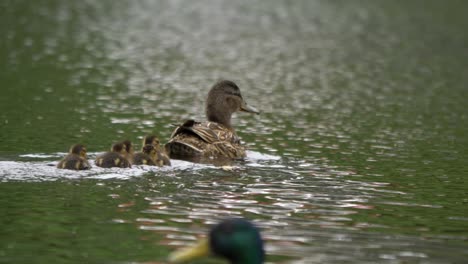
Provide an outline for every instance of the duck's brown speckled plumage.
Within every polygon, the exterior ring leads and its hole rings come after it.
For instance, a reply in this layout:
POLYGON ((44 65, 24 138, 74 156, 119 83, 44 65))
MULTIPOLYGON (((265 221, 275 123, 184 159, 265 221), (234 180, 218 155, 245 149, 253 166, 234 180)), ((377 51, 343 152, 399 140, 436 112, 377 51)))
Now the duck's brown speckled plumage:
MULTIPOLYGON (((241 145, 240 140, 234 131, 218 123, 208 121, 204 122, 194 122, 191 120, 176 128, 171 137, 170 144, 165 145, 170 147, 171 156, 178 157, 178 153, 184 153, 187 155, 194 157, 213 157, 236 158, 240 158, 245 157, 245 147, 241 145)), ((181 154, 182 158, 185 154, 181 154)))
POLYGON ((232 159, 246 157, 246 152, 245 147, 241 144, 240 140, 231 124, 231 115, 237 111, 242 111, 254 113, 259 113, 256 109, 247 105, 243 99, 239 89, 236 84, 230 81, 220 81, 213 86, 209 92, 206 104, 206 114, 208 121, 204 122, 197 122, 193 120, 189 120, 175 129, 169 141, 165 146, 166 151, 171 158, 194 160, 206 158, 228 158, 232 159))
POLYGON ((76 144, 70 147, 69 154, 68 154, 57 164, 57 168, 61 169, 78 170, 86 170, 91 168, 91 167, 87 159, 87 157, 86 153, 87 153, 85 146, 84 146, 80 144, 76 144))

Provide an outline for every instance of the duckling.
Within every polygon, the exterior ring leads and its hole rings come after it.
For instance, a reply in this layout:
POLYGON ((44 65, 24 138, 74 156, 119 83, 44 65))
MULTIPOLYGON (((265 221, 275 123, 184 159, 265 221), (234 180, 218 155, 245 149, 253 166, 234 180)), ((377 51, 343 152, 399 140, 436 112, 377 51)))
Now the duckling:
POLYGON ((150 144, 146 144, 142 149, 142 151, 137 153, 133 156, 133 164, 136 165, 142 165, 159 166, 163 166, 158 163, 154 162, 157 158, 157 152, 156 148, 152 145, 150 144))
POLYGON ((126 152, 124 156, 125 156, 128 161, 132 161, 133 159, 134 151, 132 142, 129 140, 125 140, 121 142, 125 145, 126 149, 126 152))
POLYGON ((171 166, 171 163, 169 158, 165 152, 165 150, 161 148, 160 142, 157 136, 153 135, 148 135, 143 138, 143 146, 150 144, 154 146, 156 151, 157 151, 157 155, 155 161, 157 163, 162 165, 160 166, 171 166))
POLYGON ((224 80, 215 84, 208 93, 205 110, 207 121, 203 122, 197 122, 193 120, 188 120, 174 130, 169 141, 165 146, 166 151, 170 158, 182 159, 194 161, 206 158, 216 159, 217 158, 227 158, 231 159, 244 158, 246 155, 245 149, 231 124, 231 118, 232 114, 238 111, 259 114, 258 110, 251 106, 247 105, 241 94, 239 87, 232 81, 224 80))
POLYGON ((202 240, 194 246, 175 251, 169 257, 169 262, 180 263, 206 256, 210 254, 219 256, 234 264, 260 264, 264 262, 265 254, 263 243, 259 230, 250 222, 244 219, 239 219, 227 219, 218 224, 211 229, 207 238, 202 240))
POLYGON ((91 167, 87 159, 87 151, 84 145, 79 144, 75 144, 70 147, 69 152, 57 165, 57 168, 61 169, 78 170, 86 170, 91 168, 91 167))
POLYGON ((126 159, 127 152, 125 144, 122 142, 118 142, 120 143, 115 143, 112 147, 110 152, 107 152, 96 157, 96 158, 95 162, 97 166, 105 168, 117 167, 124 168, 130 168, 131 166, 130 162, 126 159))

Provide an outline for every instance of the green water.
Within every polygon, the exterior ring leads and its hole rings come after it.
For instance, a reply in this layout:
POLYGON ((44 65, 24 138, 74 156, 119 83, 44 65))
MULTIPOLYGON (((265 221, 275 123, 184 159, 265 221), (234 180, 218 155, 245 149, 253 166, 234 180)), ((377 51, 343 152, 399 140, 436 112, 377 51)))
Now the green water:
POLYGON ((467 2, 461 1, 147 1, 0 1, 0 263, 164 263, 169 252, 198 238, 215 222, 227 216, 244 216, 254 221, 261 229, 265 241, 269 263, 464 263, 468 258, 468 36, 467 2), (128 138, 138 145, 143 135, 156 132, 165 143, 175 125, 189 118, 204 120, 203 102, 210 86, 222 77, 238 83, 246 102, 263 111, 259 116, 238 113, 232 122, 250 150, 247 160, 237 162, 231 172, 216 167, 175 161, 173 168, 157 169, 106 170, 95 168, 87 172, 60 171, 49 165, 59 160, 73 143, 80 142, 87 145, 91 158, 110 147, 113 142, 128 138))

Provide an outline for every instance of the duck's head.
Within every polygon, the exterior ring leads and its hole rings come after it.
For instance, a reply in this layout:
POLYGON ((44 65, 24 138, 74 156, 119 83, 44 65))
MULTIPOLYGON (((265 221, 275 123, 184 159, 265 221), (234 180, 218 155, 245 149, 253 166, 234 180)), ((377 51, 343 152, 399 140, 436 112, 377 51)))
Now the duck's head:
POLYGON ((253 224, 246 220, 242 219, 230 219, 222 221, 211 229, 208 238, 201 241, 193 247, 182 249, 173 253, 169 257, 169 261, 179 263, 202 257, 211 254, 219 256, 224 258, 235 264, 258 264, 263 263, 265 254, 261 237, 259 231, 253 224))
POLYGON ((74 144, 76 145, 72 145, 69 151, 70 154, 75 154, 80 156, 84 158, 87 158, 87 150, 85 146, 81 144, 74 144))
POLYGON ((128 155, 133 155, 134 152, 133 147, 133 146, 130 140, 124 140, 122 143, 125 145, 126 151, 128 155))
POLYGON ((153 145, 156 149, 159 149, 160 146, 160 142, 157 136, 155 135, 148 135, 143 138, 143 147, 149 144, 153 145))
POLYGON ((150 144, 146 144, 144 147, 143 145, 142 152, 152 157, 156 156, 157 155, 157 151, 155 147, 154 146, 150 144))
POLYGON ((111 148, 112 153, 113 152, 116 152, 121 154, 123 155, 127 155, 127 150, 126 146, 123 142, 120 142, 113 144, 111 148))
POLYGON ((206 102, 206 115, 208 120, 219 123, 231 128, 231 117, 234 112, 241 111, 259 114, 259 111, 253 107, 248 105, 245 101, 242 96, 239 88, 233 81, 224 80, 215 84, 211 89, 208 94, 206 102))

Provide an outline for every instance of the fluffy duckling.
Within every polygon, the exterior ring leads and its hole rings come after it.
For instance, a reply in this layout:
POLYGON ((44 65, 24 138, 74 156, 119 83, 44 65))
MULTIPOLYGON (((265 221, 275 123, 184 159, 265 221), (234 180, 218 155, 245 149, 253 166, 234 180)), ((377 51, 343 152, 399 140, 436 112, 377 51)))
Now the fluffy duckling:
POLYGON ((207 96, 205 109, 206 113, 207 121, 203 122, 196 122, 193 120, 188 120, 174 130, 169 141, 165 146, 166 151, 171 158, 195 161, 201 160, 226 158, 231 159, 244 158, 246 155, 245 148, 241 143, 231 123, 231 117, 233 113, 240 111, 259 114, 259 111, 247 104, 241 94, 239 87, 233 81, 224 80, 217 83, 212 87, 207 96))
POLYGON ((137 153, 133 156, 133 164, 136 165, 142 165, 159 166, 163 166, 158 163, 154 162, 157 158, 157 151, 153 145, 149 144, 143 146, 142 151, 137 153))
POLYGON ((96 158, 95 162, 97 166, 105 168, 117 167, 124 168, 130 168, 131 166, 130 162, 129 162, 126 157, 127 153, 126 145, 122 142, 118 142, 120 143, 115 143, 112 147, 110 152, 107 152, 96 157, 96 158))
POLYGON ((143 138, 143 146, 145 146, 149 144, 153 145, 157 153, 157 155, 155 159, 155 162, 161 166, 171 166, 171 163, 169 158, 165 152, 165 150, 161 148, 160 142, 157 136, 153 135, 148 135, 143 138))
POLYGON ((91 167, 87 159, 87 151, 84 145, 78 144, 76 144, 71 146, 69 150, 69 154, 68 154, 57 164, 57 168, 61 169, 78 170, 86 170, 91 168, 91 167))
POLYGON ((207 238, 202 240, 197 244, 191 247, 181 249, 174 252, 169 256, 169 261, 177 263, 186 262, 198 258, 210 255, 215 255, 223 258, 234 264, 260 264, 264 262, 265 253, 261 236, 259 230, 250 222, 244 219, 236 218, 225 220, 215 226, 211 229, 207 238))
POLYGON ((125 156, 128 161, 132 161, 133 160, 134 150, 132 142, 129 140, 124 140, 122 143, 124 144, 126 148, 126 152, 124 156, 125 156))

